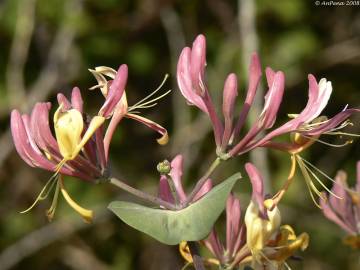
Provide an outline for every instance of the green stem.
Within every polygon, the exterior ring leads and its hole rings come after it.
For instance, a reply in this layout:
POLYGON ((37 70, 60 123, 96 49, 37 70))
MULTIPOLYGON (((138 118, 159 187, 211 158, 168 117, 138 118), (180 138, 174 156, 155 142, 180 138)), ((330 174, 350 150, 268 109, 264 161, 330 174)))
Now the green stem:
POLYGON ((187 198, 185 205, 186 205, 190 204, 196 195, 200 190, 205 183, 209 177, 220 163, 222 162, 221 158, 217 157, 213 162, 205 173, 198 181, 191 193, 187 198))
POLYGON ((170 188, 171 193, 174 199, 176 209, 177 208, 179 207, 179 203, 180 201, 178 197, 173 179, 169 177, 166 177, 167 179, 168 184, 170 188))
POLYGON ((176 207, 172 204, 159 198, 132 187, 120 180, 113 177, 110 178, 110 183, 131 194, 143 200, 158 206, 162 206, 170 210, 176 210, 176 207))

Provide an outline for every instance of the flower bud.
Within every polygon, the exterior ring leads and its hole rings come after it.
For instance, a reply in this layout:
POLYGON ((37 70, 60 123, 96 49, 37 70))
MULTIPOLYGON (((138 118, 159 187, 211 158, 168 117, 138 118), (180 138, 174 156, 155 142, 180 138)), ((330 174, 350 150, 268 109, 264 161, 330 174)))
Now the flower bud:
POLYGON ((167 160, 165 160, 163 161, 159 163, 158 163, 157 167, 157 171, 162 175, 169 174, 171 169, 171 165, 169 161, 167 160))
POLYGON ((276 206, 272 211, 267 211, 268 219, 261 218, 259 209, 256 203, 251 201, 246 211, 245 218, 245 222, 247 230, 247 244, 255 258, 259 253, 266 245, 275 231, 279 228, 281 222, 281 218, 280 213, 276 206))

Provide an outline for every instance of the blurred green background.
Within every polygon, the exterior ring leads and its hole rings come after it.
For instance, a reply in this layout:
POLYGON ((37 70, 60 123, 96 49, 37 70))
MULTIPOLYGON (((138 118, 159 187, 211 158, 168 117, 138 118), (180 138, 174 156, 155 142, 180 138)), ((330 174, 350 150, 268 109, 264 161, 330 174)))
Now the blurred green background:
MULTIPOLYGON (((202 1, 140 0, 91 0, 87 1, 73 0, 2 0, 0 4, 0 128, 0 269, 180 269, 184 264, 175 247, 165 246, 125 225, 106 210, 106 205, 115 198, 134 199, 109 185, 90 185, 79 180, 66 179, 69 193, 85 207, 95 209, 96 219, 92 225, 86 225, 72 211, 64 201, 60 200, 55 219, 49 224, 44 214, 51 201, 44 201, 27 214, 18 214, 32 203, 51 173, 28 167, 14 151, 9 131, 9 112, 15 107, 27 113, 36 101, 55 101, 56 92, 61 91, 68 95, 74 85, 81 88, 88 113, 96 113, 103 99, 98 93, 86 90, 96 83, 87 69, 102 65, 116 68, 123 63, 129 64, 129 78, 127 88, 128 101, 132 104, 157 88, 166 73, 171 75, 163 90, 173 89, 171 95, 162 100, 157 107, 144 111, 145 115, 168 128, 171 141, 167 146, 156 145, 156 134, 132 121, 124 120, 118 129, 111 148, 113 175, 126 179, 132 185, 156 194, 158 181, 156 164, 165 158, 171 159, 178 153, 184 154, 186 170, 184 180, 188 187, 194 184, 214 157, 214 145, 208 120, 194 108, 187 106, 176 85, 176 60, 183 46, 190 45, 197 34, 203 33, 207 36, 208 53, 207 78, 209 87, 219 109, 224 79, 229 72, 236 72, 240 78, 237 108, 240 110, 246 88, 246 65, 250 51, 258 49, 263 67, 270 66, 286 73, 286 92, 276 125, 285 121, 288 113, 297 113, 305 106, 307 97, 307 74, 312 73, 319 79, 324 76, 333 83, 333 96, 324 113, 330 116, 341 110, 347 104, 353 107, 360 105, 360 6, 344 7, 316 6, 312 0, 245 1, 206 0, 202 1)), ((341 243, 345 235, 337 226, 324 218, 321 212, 312 202, 302 177, 298 174, 281 206, 283 223, 291 224, 298 233, 305 231, 310 234, 310 247, 301 256, 304 261, 290 261, 291 269, 359 269, 359 253, 341 243)), ((356 142, 344 148, 332 148, 318 144, 302 155, 333 177, 339 168, 347 170, 351 184, 355 183, 355 165, 360 153, 360 144, 356 142)), ((275 191, 286 178, 290 164, 288 155, 273 151, 265 152, 268 165, 268 193, 275 191)), ((238 170, 245 176, 235 187, 244 209, 249 201, 250 185, 243 168, 244 163, 250 159, 247 155, 235 159, 220 168, 212 177, 218 182, 238 170)), ((350 131, 360 134, 360 126, 356 125, 350 131)), ((353 123, 359 124, 359 117, 353 117, 353 123)), ((338 142, 335 138, 325 138, 329 141, 338 142)))

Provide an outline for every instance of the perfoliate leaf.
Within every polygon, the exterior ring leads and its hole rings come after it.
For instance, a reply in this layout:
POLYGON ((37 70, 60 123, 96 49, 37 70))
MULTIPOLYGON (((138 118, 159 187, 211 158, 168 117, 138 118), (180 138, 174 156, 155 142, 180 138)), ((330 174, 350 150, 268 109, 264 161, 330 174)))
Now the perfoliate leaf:
POLYGON ((182 241, 197 241, 205 238, 210 232, 215 222, 225 207, 227 198, 237 180, 241 178, 240 173, 237 173, 216 186, 202 198, 189 206, 181 210, 175 211, 156 209, 134 203, 121 201, 114 201, 107 207, 123 221, 130 226, 140 231, 145 233, 161 242, 165 244, 172 245, 178 244, 182 241))

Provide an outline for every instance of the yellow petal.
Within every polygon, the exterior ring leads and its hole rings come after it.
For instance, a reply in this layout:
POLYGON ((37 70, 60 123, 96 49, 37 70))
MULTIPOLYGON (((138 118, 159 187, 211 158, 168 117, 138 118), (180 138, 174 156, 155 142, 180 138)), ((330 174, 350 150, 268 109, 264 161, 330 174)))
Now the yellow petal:
POLYGON ((185 260, 186 261, 190 263, 194 262, 193 261, 192 256, 191 256, 189 248, 186 241, 182 241, 179 245, 179 251, 181 255, 185 260))
POLYGON ((281 218, 280 213, 276 206, 272 211, 267 210, 268 220, 264 219, 259 216, 259 209, 257 205, 251 201, 246 211, 245 218, 245 222, 247 230, 247 245, 251 251, 255 259, 258 260, 262 250, 270 239, 273 234, 279 227, 281 218))
POLYGON ((62 178, 59 179, 60 183, 60 186, 62 194, 64 198, 70 206, 71 207, 79 214, 81 215, 86 223, 91 223, 93 218, 93 211, 84 208, 79 205, 73 200, 65 189, 62 178))
POLYGON ((161 145, 166 145, 168 143, 169 139, 168 132, 166 131, 165 133, 161 138, 157 139, 157 142, 161 145))
POLYGON ((70 159, 74 159, 88 141, 99 127, 105 122, 105 118, 101 116, 96 116, 94 117, 93 117, 84 135, 81 140, 76 146, 73 151, 71 157, 70 155, 70 159))
POLYGON ((309 241, 309 235, 306 233, 302 233, 301 235, 296 238, 296 240, 292 241, 288 244, 285 246, 279 247, 275 253, 267 255, 268 259, 277 261, 282 262, 294 254, 296 250, 300 249, 303 251, 308 247, 309 241))
POLYGON ((65 112, 61 112, 62 106, 61 104, 54 115, 54 124, 56 137, 61 155, 66 159, 71 159, 71 158, 79 143, 81 139, 81 134, 83 130, 83 120, 82 116, 80 112, 74 109, 69 110, 65 112))

